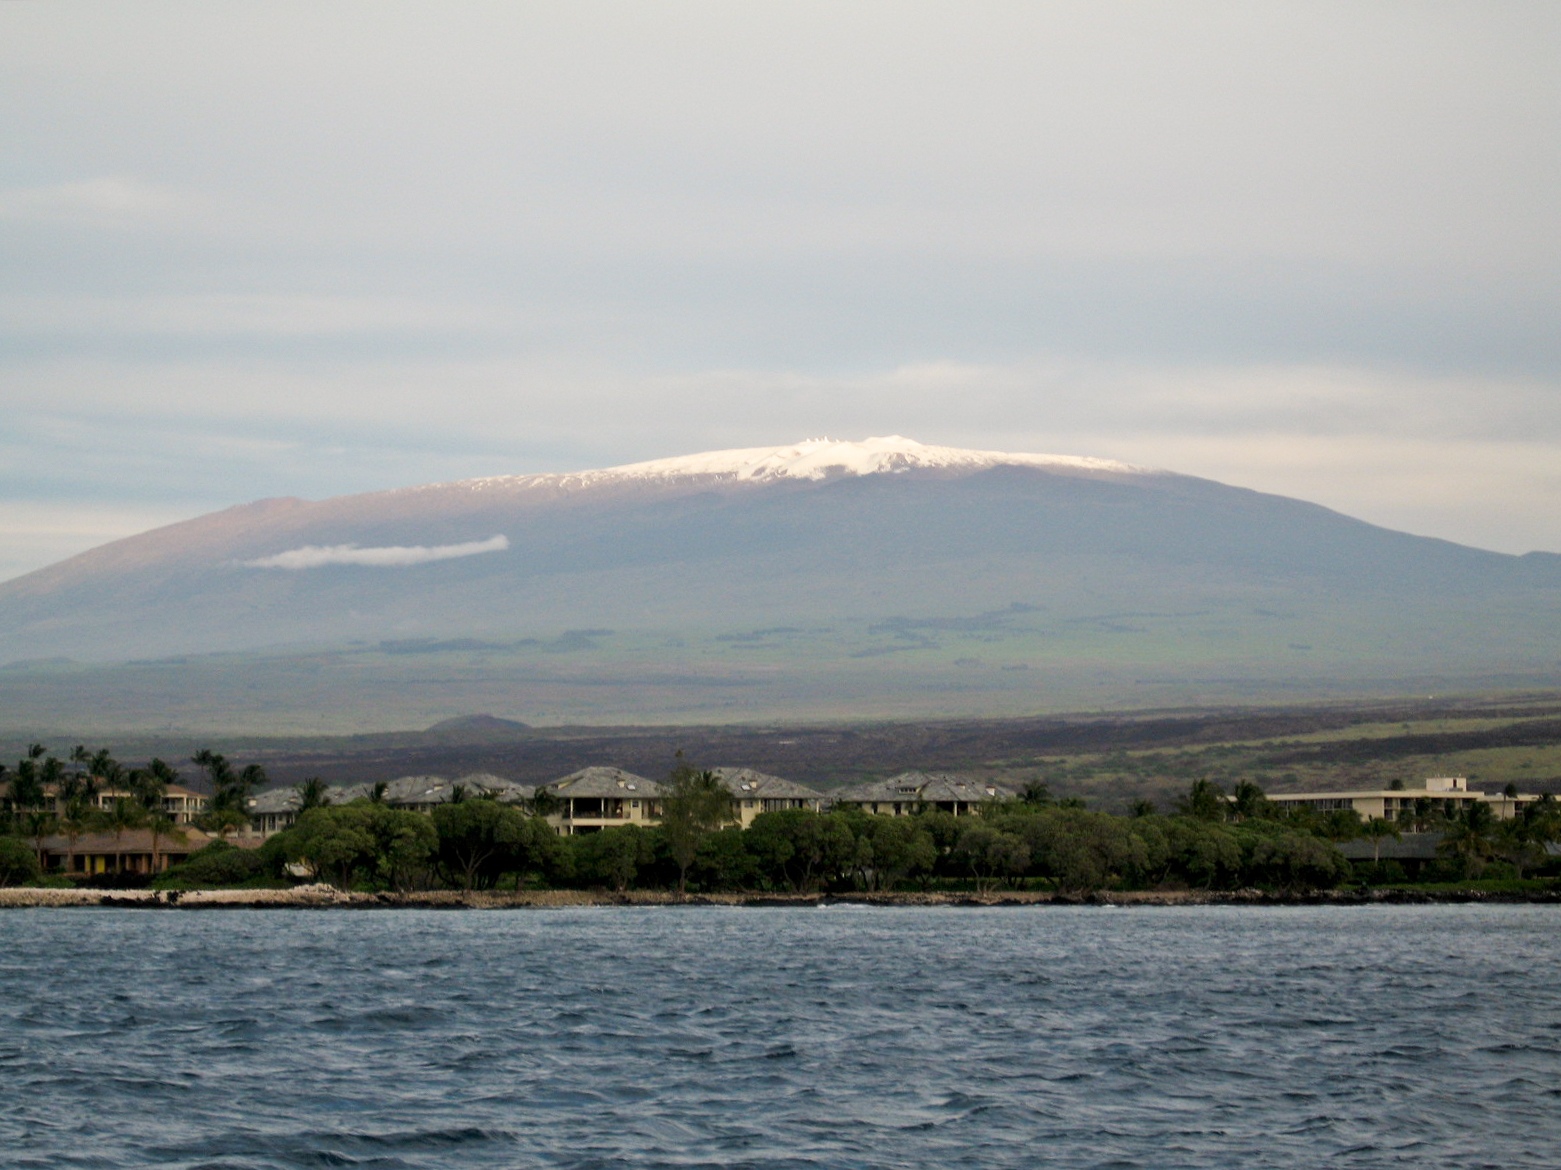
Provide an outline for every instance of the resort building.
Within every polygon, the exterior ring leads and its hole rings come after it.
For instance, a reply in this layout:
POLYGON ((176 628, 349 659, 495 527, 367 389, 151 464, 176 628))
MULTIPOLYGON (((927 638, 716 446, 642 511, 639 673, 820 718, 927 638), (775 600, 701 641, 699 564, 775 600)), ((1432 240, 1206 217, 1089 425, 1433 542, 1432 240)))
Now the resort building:
POLYGON ((618 768, 597 766, 586 768, 537 788, 537 795, 546 794, 558 802, 556 810, 547 813, 547 819, 561 835, 573 835, 598 831, 604 828, 630 824, 645 826, 659 821, 662 788, 657 782, 618 768))
MULTIPOLYGON (((367 783, 328 787, 325 791, 328 805, 343 805, 359 799, 376 799, 390 807, 430 813, 439 806, 460 799, 492 797, 503 803, 528 803, 536 793, 533 786, 521 784, 487 773, 474 773, 453 779, 437 776, 408 776, 385 782, 381 790, 379 784, 367 783)), ((249 799, 248 808, 252 831, 265 837, 288 828, 296 822, 302 797, 295 785, 269 790, 249 799)))
MULTIPOLYGON (((45 870, 90 875, 121 873, 149 874, 161 872, 188 859, 190 855, 217 839, 197 829, 190 828, 154 836, 149 829, 131 829, 117 835, 110 833, 82 834, 74 839, 58 834, 44 837, 40 843, 40 861, 45 870)), ((251 838, 250 845, 259 843, 251 838)))
POLYGON ((1458 814, 1477 804, 1485 804, 1497 819, 1511 819, 1519 813, 1524 805, 1539 800, 1539 796, 1491 794, 1468 789, 1466 777, 1439 777, 1426 779, 1420 788, 1387 789, 1320 793, 1270 793, 1267 797, 1270 803, 1282 809, 1308 808, 1321 813, 1353 809, 1363 820, 1382 819, 1393 821, 1422 817, 1438 812, 1458 814))
MULTIPOLYGON (((191 825, 206 808, 207 797, 188 788, 174 784, 168 784, 161 802, 164 813, 179 826, 191 825)), ((103 812, 112 809, 116 801, 122 799, 133 799, 133 794, 123 789, 112 788, 99 791, 94 800, 95 807, 103 812)))
MULTIPOLYGON (((163 812, 180 826, 192 824, 206 807, 207 799, 204 795, 179 785, 169 784, 161 801, 163 812)), ((92 807, 98 811, 109 811, 119 799, 134 799, 134 793, 118 786, 99 789, 92 798, 92 807)), ((67 811, 57 785, 49 784, 43 790, 51 812, 58 817, 63 817, 67 811)), ((0 783, 0 803, 9 799, 9 783, 0 783)))
POLYGON ((888 779, 850 787, 832 794, 835 807, 854 806, 870 814, 902 816, 924 811, 941 811, 957 815, 968 815, 991 803, 1016 799, 1018 794, 1012 787, 991 781, 979 781, 961 774, 908 771, 888 779))
POLYGON ((711 770, 733 796, 736 821, 745 830, 760 813, 792 809, 820 811, 826 799, 823 794, 805 786, 773 775, 746 768, 719 767, 711 770))

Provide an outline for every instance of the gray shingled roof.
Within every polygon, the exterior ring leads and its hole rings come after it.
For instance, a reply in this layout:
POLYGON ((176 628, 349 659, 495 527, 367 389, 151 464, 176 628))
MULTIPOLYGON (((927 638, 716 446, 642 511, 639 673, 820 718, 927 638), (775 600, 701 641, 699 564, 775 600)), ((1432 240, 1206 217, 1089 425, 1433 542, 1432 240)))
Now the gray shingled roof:
POLYGON ((747 768, 718 767, 711 770, 735 797, 742 799, 784 799, 819 800, 823 798, 822 793, 795 782, 776 776, 747 768))
MULTIPOLYGON (((400 777, 387 782, 383 800, 391 806, 449 803, 456 785, 463 786, 468 799, 493 792, 502 803, 513 803, 531 799, 535 788, 486 773, 473 773, 453 779, 435 775, 400 777)), ((268 790, 252 798, 248 810, 251 816, 297 810, 299 798, 296 788, 289 786, 268 790)), ((327 789, 330 805, 340 805, 371 797, 374 783, 359 783, 345 786, 331 786, 327 789)))
POLYGON ((1424 833, 1405 833, 1398 839, 1383 837, 1378 844, 1364 838, 1340 842, 1338 846, 1342 855, 1351 860, 1372 860, 1380 849, 1380 860, 1435 860, 1439 855, 1437 849, 1444 835, 1438 832, 1424 833))
POLYGON ((296 810, 301 799, 295 788, 288 786, 271 789, 260 793, 250 799, 248 803, 248 811, 251 815, 268 814, 276 814, 296 810))
POLYGON ((887 779, 849 787, 831 794, 837 803, 950 802, 976 803, 984 801, 1014 799, 1019 794, 1012 787, 992 781, 980 781, 968 776, 952 773, 928 773, 912 770, 887 779))
POLYGON ((655 781, 615 767, 592 766, 582 769, 539 787, 561 797, 576 798, 620 798, 628 796, 650 798, 662 796, 662 786, 655 781))

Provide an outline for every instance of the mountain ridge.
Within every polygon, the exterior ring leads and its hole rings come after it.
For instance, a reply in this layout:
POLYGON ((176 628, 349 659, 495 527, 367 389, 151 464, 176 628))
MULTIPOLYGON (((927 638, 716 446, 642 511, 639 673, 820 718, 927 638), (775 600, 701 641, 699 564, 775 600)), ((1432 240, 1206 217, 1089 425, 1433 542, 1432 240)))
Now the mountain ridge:
POLYGON ((1413 690, 1451 678, 1515 678, 1537 686, 1561 675, 1561 555, 1509 555, 1391 531, 1311 503, 1169 472, 1096 460, 931 448, 893 437, 846 445, 828 441, 711 453, 570 475, 499 477, 306 501, 287 496, 253 502, 104 546, 0 586, 0 661, 70 657, 89 663, 293 649, 340 682, 343 703, 371 688, 366 671, 430 688, 406 718, 495 709, 537 725, 552 717, 633 719, 643 703, 683 702, 693 718, 879 710, 980 713, 988 697, 1006 706, 1130 694, 1137 680, 1157 680, 1153 702, 1242 690, 1247 679, 1332 693, 1348 679, 1413 680, 1413 690), (505 686, 552 697, 509 704, 505 686), (408 644, 441 647, 437 653, 406 654, 408 644))

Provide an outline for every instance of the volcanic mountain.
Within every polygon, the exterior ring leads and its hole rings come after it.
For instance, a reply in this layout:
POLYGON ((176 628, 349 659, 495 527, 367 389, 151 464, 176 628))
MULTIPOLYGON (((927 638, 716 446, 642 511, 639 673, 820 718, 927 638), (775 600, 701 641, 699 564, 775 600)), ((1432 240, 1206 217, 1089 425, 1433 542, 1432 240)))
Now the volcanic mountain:
MULTIPOLYGON (((941 711, 952 694, 1096 683, 1120 689, 1149 678, 1242 688, 1244 679, 1327 688, 1343 678, 1383 686, 1494 679, 1537 684, 1561 675, 1561 557, 1540 553, 1515 557, 1385 530, 1300 501, 1100 459, 958 450, 891 437, 716 452, 580 473, 494 477, 327 499, 271 499, 225 510, 103 546, 0 586, 0 661, 67 658, 92 662, 243 651, 372 653, 382 659, 462 656, 463 670, 482 674, 472 656, 528 656, 541 676, 585 655, 606 682, 651 671, 777 685, 789 695, 832 694, 831 705, 886 687, 922 692, 941 711), (1029 669, 1028 681, 994 674, 1029 669)), ((539 712, 520 700, 502 709, 529 722, 539 712)))

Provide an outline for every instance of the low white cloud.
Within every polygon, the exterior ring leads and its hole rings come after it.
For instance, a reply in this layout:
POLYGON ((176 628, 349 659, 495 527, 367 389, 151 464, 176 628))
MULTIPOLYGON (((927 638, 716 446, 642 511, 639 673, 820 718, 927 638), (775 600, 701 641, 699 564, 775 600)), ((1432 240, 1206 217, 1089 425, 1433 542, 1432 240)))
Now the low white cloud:
POLYGON ((333 565, 357 565, 377 567, 400 567, 507 550, 510 542, 503 534, 485 540, 437 546, 394 546, 362 548, 354 544, 331 546, 305 546, 270 556, 243 562, 246 567, 268 569, 300 570, 333 565))

